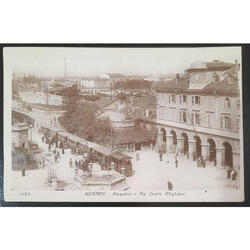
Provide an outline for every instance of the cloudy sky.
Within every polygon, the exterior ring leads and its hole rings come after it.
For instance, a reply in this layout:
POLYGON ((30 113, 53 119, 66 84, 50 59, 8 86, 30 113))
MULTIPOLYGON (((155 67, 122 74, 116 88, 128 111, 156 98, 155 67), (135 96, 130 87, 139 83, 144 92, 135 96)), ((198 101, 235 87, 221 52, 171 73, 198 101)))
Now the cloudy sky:
POLYGON ((239 47, 195 48, 45 48, 27 48, 18 47, 20 48, 4 48, 4 61, 9 60, 14 73, 18 75, 27 74, 35 74, 39 76, 64 76, 64 58, 66 58, 67 72, 67 76, 79 76, 98 75, 113 72, 127 74, 150 74, 154 75, 158 74, 181 73, 193 62, 204 61, 221 60, 234 63, 236 59, 241 62, 241 50, 239 47))

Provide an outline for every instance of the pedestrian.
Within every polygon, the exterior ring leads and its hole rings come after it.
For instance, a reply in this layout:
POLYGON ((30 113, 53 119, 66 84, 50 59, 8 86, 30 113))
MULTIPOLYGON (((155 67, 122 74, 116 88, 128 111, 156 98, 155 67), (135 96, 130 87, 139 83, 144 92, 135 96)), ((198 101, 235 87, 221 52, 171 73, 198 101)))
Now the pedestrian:
POLYGON ((75 167, 78 167, 78 162, 79 161, 75 160, 75 167))
POLYGON ((227 168, 227 179, 231 179, 231 172, 232 172, 230 168, 227 168))
POLYGON ((160 152, 159 155, 160 161, 162 161, 162 152, 160 152))
POLYGON ((167 184, 168 186, 168 191, 172 191, 173 187, 173 185, 170 181, 170 179, 167 184))
POLYGON ((48 144, 48 150, 50 153, 51 149, 51 144, 48 144))
POLYGON ((64 146, 62 149, 62 154, 66 153, 64 151, 64 146))
POLYGON ((207 160, 203 159, 202 158, 201 163, 204 169, 206 166, 206 161, 207 160))
POLYGON ((46 158, 42 157, 42 166, 44 169, 45 165, 45 159, 46 158))
POLYGON ((138 150, 136 153, 136 161, 139 161, 140 160, 139 155, 140 157, 138 150))
POLYGON ((72 159, 70 157, 69 164, 70 168, 72 168, 73 164, 72 159))
POLYGON ((196 159, 196 152, 194 152, 192 153, 193 161, 197 160, 196 159))
POLYGON ((44 144, 44 136, 42 136, 42 141, 44 144))
POLYGON ((196 160, 197 166, 198 169, 200 167, 200 163, 199 159, 196 160))
POLYGON ((175 158, 175 165, 177 169, 178 167, 178 160, 179 159, 175 158))
POLYGON ((234 169, 231 173, 232 179, 234 181, 236 181, 237 175, 237 173, 234 169))

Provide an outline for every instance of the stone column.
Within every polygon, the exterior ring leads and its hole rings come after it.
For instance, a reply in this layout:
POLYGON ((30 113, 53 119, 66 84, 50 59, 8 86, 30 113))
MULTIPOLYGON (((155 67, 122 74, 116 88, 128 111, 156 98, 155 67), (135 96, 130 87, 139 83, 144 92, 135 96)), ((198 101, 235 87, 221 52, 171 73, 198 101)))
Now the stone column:
POLYGON ((191 157, 193 157, 193 153, 196 152, 196 141, 188 141, 189 145, 189 157, 193 158, 191 157))
POLYGON ((216 148, 216 165, 219 167, 225 167, 225 149, 223 148, 216 148))
POLYGON ((203 144, 201 145, 202 149, 202 155, 205 160, 208 161, 210 160, 210 145, 208 144, 203 144))
POLYGON ((179 149, 179 154, 182 155, 184 154, 184 138, 178 138, 177 141, 177 146, 179 149))
POLYGON ((167 135, 166 142, 166 149, 167 153, 172 153, 173 151, 173 135, 167 135))
POLYGON ((240 152, 232 151, 233 163, 233 169, 234 169, 238 172, 240 169, 240 152))

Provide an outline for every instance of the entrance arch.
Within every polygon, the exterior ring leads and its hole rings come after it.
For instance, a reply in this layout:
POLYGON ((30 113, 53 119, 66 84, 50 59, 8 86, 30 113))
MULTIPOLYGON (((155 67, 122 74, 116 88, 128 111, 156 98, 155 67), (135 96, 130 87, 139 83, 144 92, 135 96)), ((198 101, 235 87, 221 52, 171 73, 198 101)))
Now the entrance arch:
POLYGON ((207 140, 207 141, 209 145, 209 160, 210 162, 214 162, 216 166, 216 144, 214 140, 210 138, 207 140))
POLYGON ((196 141, 196 151, 197 157, 200 157, 202 152, 201 151, 201 140, 199 136, 194 136, 194 140, 196 141))
POLYGON ((161 142, 166 142, 166 130, 163 128, 160 129, 161 137, 161 142))
POLYGON ((170 133, 173 137, 173 145, 177 145, 177 135, 175 131, 173 129, 170 133))
POLYGON ((233 160, 232 147, 228 142, 224 142, 223 145, 225 148, 225 166, 228 167, 232 168, 233 166, 233 160))
POLYGON ((177 135, 175 131, 173 130, 171 130, 170 133, 173 137, 172 138, 172 148, 174 152, 176 150, 177 142, 177 135))
POLYGON ((183 145, 183 151, 185 155, 188 154, 189 148, 188 137, 186 133, 182 133, 181 136, 184 140, 183 145))

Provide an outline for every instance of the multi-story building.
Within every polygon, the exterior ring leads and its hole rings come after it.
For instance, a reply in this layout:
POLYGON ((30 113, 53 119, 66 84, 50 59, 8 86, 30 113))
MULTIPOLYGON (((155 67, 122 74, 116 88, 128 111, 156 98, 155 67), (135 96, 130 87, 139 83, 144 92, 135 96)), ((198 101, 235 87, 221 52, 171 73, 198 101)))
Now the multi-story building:
POLYGON ((41 91, 20 91, 19 94, 20 100, 28 104, 44 104, 61 106, 63 103, 62 96, 51 94, 41 91))
POLYGON ((168 152, 179 152, 191 157, 195 152, 198 156, 202 155, 207 161, 213 162, 218 166, 222 167, 227 166, 238 169, 240 164, 240 140, 241 108, 238 72, 239 67, 238 63, 232 64, 216 60, 212 62, 198 63, 192 65, 186 71, 188 77, 183 78, 178 75, 173 79, 160 86, 157 90, 157 116, 156 120, 158 132, 157 139, 157 145, 168 152))

